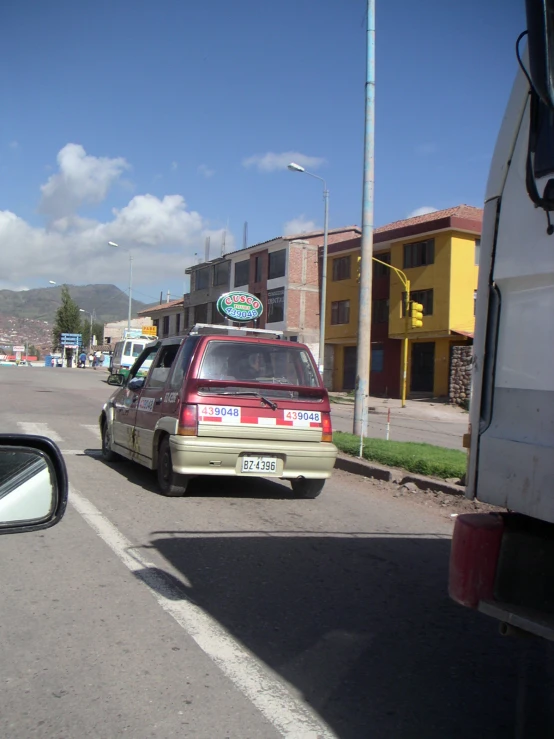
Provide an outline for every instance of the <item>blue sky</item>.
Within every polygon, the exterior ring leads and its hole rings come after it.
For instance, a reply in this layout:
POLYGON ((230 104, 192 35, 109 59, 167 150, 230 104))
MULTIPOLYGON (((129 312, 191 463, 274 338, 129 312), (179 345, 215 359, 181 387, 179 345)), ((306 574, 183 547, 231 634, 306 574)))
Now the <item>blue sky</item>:
MULTIPOLYGON (((281 235, 289 223, 322 226, 323 207, 320 182, 282 169, 289 151, 303 156, 314 172, 327 179, 330 195, 330 227, 360 223, 365 69, 365 0, 286 0, 271 4, 246 0, 205 2, 125 0, 57 0, 53 3, 3 3, 0 12, 0 90, 3 103, 0 125, 0 240, 3 252, 0 287, 18 288, 47 285, 49 279, 74 283, 113 282, 125 288, 128 258, 105 245, 109 238, 134 250, 136 297, 146 300, 163 290, 179 296, 183 287, 183 269, 203 250, 206 234, 211 236, 213 257, 220 249, 222 229, 229 225, 228 246, 241 246, 243 223, 248 220, 249 245, 281 235)), ((421 207, 445 208, 462 203, 481 206, 492 149, 516 69, 513 43, 525 25, 523 0, 452 3, 436 0, 377 2, 377 37, 375 224, 380 225, 403 218, 421 207)))

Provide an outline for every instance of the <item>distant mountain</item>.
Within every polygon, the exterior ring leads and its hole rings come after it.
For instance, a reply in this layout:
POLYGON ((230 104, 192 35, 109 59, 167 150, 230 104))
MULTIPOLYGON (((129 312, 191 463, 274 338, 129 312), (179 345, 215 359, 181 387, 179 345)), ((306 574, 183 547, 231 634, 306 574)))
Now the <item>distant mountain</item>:
MULTIPOLYGON (((0 314, 21 318, 28 318, 54 323, 55 313, 61 302, 61 286, 41 288, 20 291, 0 290, 0 314)), ((96 285, 76 286, 68 285, 71 296, 81 308, 91 313, 94 311, 97 321, 104 323, 127 318, 128 312, 128 296, 114 285, 98 284, 96 285)), ((140 301, 132 300, 133 317, 140 310, 146 308, 147 304, 140 301)))

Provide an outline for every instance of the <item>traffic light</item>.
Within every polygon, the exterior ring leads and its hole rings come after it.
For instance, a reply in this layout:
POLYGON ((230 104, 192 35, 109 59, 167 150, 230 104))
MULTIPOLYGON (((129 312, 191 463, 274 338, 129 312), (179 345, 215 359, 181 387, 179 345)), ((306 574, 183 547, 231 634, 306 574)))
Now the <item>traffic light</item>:
POLYGON ((358 283, 360 283, 361 277, 361 255, 359 255, 358 257, 357 255, 356 268, 356 278, 358 283))
POLYGON ((411 328, 418 328, 423 326, 423 305, 419 303, 414 301, 410 301, 410 308, 411 328))

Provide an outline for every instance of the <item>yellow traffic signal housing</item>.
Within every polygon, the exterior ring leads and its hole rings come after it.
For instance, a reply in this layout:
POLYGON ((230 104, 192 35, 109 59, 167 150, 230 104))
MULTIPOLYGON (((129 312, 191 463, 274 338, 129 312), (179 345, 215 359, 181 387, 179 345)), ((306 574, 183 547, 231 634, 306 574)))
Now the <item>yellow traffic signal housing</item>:
POLYGON ((357 255, 356 268, 356 278, 358 283, 360 283, 361 277, 361 255, 359 255, 358 257, 357 255))
POLYGON ((410 301, 410 308, 411 328, 418 328, 423 326, 423 305, 414 301, 410 301))

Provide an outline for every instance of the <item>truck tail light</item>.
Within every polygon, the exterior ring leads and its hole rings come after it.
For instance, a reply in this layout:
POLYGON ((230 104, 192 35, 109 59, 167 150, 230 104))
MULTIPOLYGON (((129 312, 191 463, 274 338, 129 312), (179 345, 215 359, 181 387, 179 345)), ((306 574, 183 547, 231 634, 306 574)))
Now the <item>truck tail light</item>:
POLYGON ((329 443, 333 441, 333 436, 331 419, 330 412, 322 412, 322 442, 329 442, 329 443))
POLYGON ((178 435, 191 436, 197 436, 198 428, 198 406, 195 404, 182 404, 178 426, 178 435))

